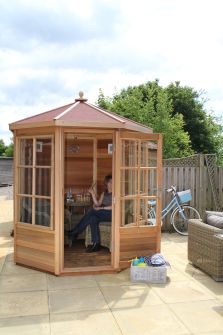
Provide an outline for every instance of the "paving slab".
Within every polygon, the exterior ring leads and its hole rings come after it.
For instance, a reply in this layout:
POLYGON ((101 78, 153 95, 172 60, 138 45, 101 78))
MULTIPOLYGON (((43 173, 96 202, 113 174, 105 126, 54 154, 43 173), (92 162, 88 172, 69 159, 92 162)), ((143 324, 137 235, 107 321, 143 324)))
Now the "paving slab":
POLYGON ((112 311, 115 310, 136 308, 140 308, 144 306, 155 305, 163 304, 162 300, 159 297, 153 290, 152 288, 147 286, 133 285, 127 286, 118 286, 102 287, 101 290, 107 302, 109 307, 112 311))
POLYGON ((79 288, 96 287, 98 286, 94 276, 71 276, 57 277, 53 275, 47 275, 48 289, 51 290, 57 290, 73 288, 79 288))
POLYGON ((31 273, 32 274, 14 274, 6 276, 1 274, 0 279, 0 293, 11 292, 19 292, 24 291, 28 292, 35 291, 46 291, 47 289, 46 273, 39 273, 35 274, 31 273))
POLYGON ((223 335, 223 306, 219 301, 215 300, 209 300, 205 301, 199 301, 171 304, 170 307, 182 322, 194 333, 203 332, 222 332, 223 335))
POLYGON ((30 316, 16 317, 0 319, 0 333, 3 335, 51 335, 50 332, 50 327, 49 316, 47 315, 41 315, 39 316, 30 316))
POLYGON ((117 311, 113 311, 114 316, 118 323, 121 329, 123 335, 174 335, 181 335, 192 334, 189 330, 177 317, 174 312, 171 311, 168 306, 163 304, 163 305, 144 306, 139 308, 134 308, 130 309, 124 308, 117 311))
POLYGON ((34 291, 32 292, 24 292, 4 293, 0 293, 0 318, 13 317, 22 316, 20 317, 31 315, 41 315, 49 313, 47 291, 34 291))
POLYGON ((51 330, 51 335, 97 335, 122 335, 121 331, 117 323, 112 314, 109 310, 103 310, 98 311, 87 311, 72 313, 55 314, 51 314, 50 318, 51 330))
POLYGON ((49 303, 50 313, 61 313, 72 312, 92 310, 101 310, 108 309, 108 306, 99 288, 95 287, 91 288, 87 287, 87 288, 72 289, 49 291, 49 303))
POLYGON ((159 285, 154 283, 153 288, 154 290, 157 294, 165 303, 169 304, 177 302, 199 301, 201 300, 214 299, 213 295, 207 290, 196 283, 196 282, 192 280, 188 280, 186 281, 170 282, 166 284, 159 285))
POLYGON ((8 254, 8 257, 6 257, 2 271, 0 274, 0 275, 4 276, 3 275, 7 276, 10 275, 24 275, 37 274, 41 274, 42 272, 26 267, 19 265, 15 264, 13 260, 13 254, 8 254))

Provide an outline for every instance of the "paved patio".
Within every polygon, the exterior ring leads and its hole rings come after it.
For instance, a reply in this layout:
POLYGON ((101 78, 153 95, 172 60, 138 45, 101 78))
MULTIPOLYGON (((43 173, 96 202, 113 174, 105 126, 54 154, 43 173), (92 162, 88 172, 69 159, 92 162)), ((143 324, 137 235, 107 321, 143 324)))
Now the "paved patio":
POLYGON ((129 269, 118 274, 74 277, 58 277, 14 265, 13 260, 13 240, 9 235, 12 225, 12 202, 1 195, 0 200, 0 334, 45 335, 69 334, 82 335, 121 334, 128 335, 132 334, 141 335, 147 334, 154 335, 164 334, 169 335, 181 334, 218 335, 223 334, 223 283, 217 283, 208 276, 189 264, 187 260, 187 238, 176 234, 162 234, 162 254, 171 262, 171 267, 168 271, 168 279, 166 284, 132 284, 129 279, 129 269))

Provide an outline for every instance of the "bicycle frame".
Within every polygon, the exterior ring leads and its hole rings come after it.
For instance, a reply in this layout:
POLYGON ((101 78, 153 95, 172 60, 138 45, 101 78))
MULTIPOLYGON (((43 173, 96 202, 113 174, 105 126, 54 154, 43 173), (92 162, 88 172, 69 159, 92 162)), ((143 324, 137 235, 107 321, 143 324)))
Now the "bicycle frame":
MULTIPOLYGON (((162 211, 161 214, 162 214, 161 219, 164 219, 167 215, 169 212, 173 210, 172 215, 171 213, 171 218, 170 220, 172 224, 172 217, 176 209, 179 208, 179 212, 184 220, 186 220, 183 209, 182 209, 180 204, 178 200, 176 195, 175 194, 173 198, 170 202, 162 211)), ((151 213, 153 218, 156 218, 155 206, 153 206, 149 209, 148 213, 149 211, 150 215, 151 213)))

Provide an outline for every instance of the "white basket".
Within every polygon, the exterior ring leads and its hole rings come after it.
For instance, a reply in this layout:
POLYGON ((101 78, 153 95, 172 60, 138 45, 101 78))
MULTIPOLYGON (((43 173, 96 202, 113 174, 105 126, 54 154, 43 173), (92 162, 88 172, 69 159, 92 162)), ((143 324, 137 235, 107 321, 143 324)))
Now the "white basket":
POLYGON ((192 197, 191 190, 189 189, 184 191, 178 192, 177 191, 177 195, 180 203, 186 203, 192 200, 192 197))
POLYGON ((165 265, 161 266, 153 267, 155 266, 135 266, 131 264, 130 273, 131 281, 134 282, 141 282, 160 283, 166 283, 167 268, 165 265))

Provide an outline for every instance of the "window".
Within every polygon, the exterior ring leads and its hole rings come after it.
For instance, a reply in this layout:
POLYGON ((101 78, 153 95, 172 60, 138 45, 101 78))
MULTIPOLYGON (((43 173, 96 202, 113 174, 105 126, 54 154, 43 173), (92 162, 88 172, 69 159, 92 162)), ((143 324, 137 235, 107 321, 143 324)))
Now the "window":
POLYGON ((53 176, 52 169, 52 165, 53 141, 51 136, 37 136, 35 137, 19 138, 18 148, 19 146, 19 161, 17 166, 18 176, 18 191, 17 195, 18 203, 18 222, 33 225, 48 227, 52 227, 52 184, 53 186, 52 177, 53 176))
POLYGON ((148 226, 148 201, 152 199, 157 200, 157 142, 151 140, 129 139, 122 139, 121 150, 122 151, 121 162, 121 226, 148 226))

